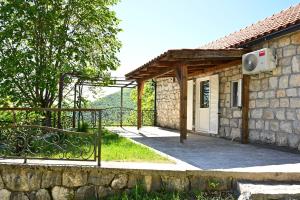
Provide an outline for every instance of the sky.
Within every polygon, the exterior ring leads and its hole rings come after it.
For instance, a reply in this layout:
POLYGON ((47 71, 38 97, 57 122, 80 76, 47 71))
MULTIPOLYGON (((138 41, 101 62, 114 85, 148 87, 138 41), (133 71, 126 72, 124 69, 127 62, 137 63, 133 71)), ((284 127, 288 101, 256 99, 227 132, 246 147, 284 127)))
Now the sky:
POLYGON ((203 44, 207 43, 252 24, 300 2, 299 0, 216 0, 121 0, 121 2, 113 8, 121 21, 120 26, 123 30, 118 36, 123 45, 118 56, 121 62, 121 67, 116 71, 111 74, 116 77, 122 77, 127 73, 140 66, 169 49, 192 48, 196 48, 203 44))

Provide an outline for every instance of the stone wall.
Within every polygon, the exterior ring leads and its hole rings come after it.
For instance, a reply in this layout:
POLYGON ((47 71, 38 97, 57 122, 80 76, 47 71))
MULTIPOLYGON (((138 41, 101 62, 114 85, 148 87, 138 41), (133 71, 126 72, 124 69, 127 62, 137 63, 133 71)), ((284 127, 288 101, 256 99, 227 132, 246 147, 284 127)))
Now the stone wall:
POLYGON ((249 136, 250 141, 253 142, 275 144, 279 146, 286 146, 300 150, 300 95, 300 32, 294 32, 296 33, 268 41, 263 44, 255 46, 253 49, 259 49, 265 47, 275 48, 278 58, 278 67, 271 73, 263 73, 251 76, 250 85, 250 103, 249 136))
POLYGON ((157 125, 163 127, 175 129, 179 129, 179 106, 180 100, 179 102, 180 94, 179 85, 176 79, 170 78, 160 78, 156 80, 157 82, 157 114, 157 125))
POLYGON ((242 78, 241 65, 237 66, 234 66, 224 71, 219 73, 219 113, 220 111, 219 120, 219 135, 222 137, 228 138, 236 140, 240 140, 241 136, 242 119, 242 115, 241 108, 237 107, 232 107, 231 104, 231 89, 232 81, 237 81, 242 78))
MULTIPOLYGON (((155 191, 163 188, 167 190, 188 191, 193 189, 210 190, 209 180, 213 179, 209 176, 199 176, 194 173, 189 175, 184 171, 163 171, 141 170, 117 169, 103 169, 95 167, 56 166, 41 166, 19 165, 12 165, 0 164, 0 200, 72 200, 101 199, 110 195, 117 194, 124 192, 128 192, 138 184, 144 186, 146 191, 155 191)), ((213 181, 219 183, 215 190, 230 190, 232 186, 232 178, 228 177, 222 177, 220 178, 214 178, 213 181)))
POLYGON ((260 173, 208 171, 197 170, 187 171, 156 170, 128 169, 117 169, 101 168, 90 166, 50 166, 18 164, 0 164, 0 200, 71 200, 102 199, 107 196, 124 192, 129 192, 138 184, 142 185, 146 191, 155 191, 163 189, 169 191, 226 191, 234 189, 237 181, 245 180, 256 181, 300 181, 300 173, 260 173))
MULTIPOLYGON (((278 59, 278 66, 273 72, 256 74, 251 76, 250 82, 249 123, 249 140, 253 143, 263 143, 281 146, 286 146, 291 148, 300 149, 300 60, 300 31, 286 36, 268 41, 253 47, 252 51, 266 47, 275 48, 278 59)), ((237 80, 241 78, 241 66, 235 66, 225 71, 220 73, 220 116, 219 135, 223 137, 234 139, 239 139, 241 134, 241 109, 231 107, 231 81, 237 80)))

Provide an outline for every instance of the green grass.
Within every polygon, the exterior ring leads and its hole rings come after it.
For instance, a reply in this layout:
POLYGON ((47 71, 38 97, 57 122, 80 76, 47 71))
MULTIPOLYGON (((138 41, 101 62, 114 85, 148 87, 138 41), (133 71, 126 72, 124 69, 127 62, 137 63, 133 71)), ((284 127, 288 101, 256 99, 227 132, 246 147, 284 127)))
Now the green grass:
MULTIPOLYGON (((87 133, 79 134, 65 134, 59 135, 60 139, 57 139, 58 135, 49 136, 48 141, 41 140, 37 140, 31 143, 31 148, 27 155, 28 158, 38 158, 61 159, 66 159, 93 160, 95 155, 95 150, 94 146, 95 142, 95 136, 92 129, 88 129, 87 133), (54 142, 56 141, 61 141, 58 143, 54 142)), ((160 155, 151 149, 142 145, 136 143, 128 139, 108 131, 109 130, 104 129, 102 136, 101 159, 104 161, 119 161, 142 162, 167 163, 173 162, 167 158, 160 155)), ((17 152, 6 150, 0 148, 0 155, 11 156, 24 157, 25 153, 21 151, 17 152)), ((15 143, 10 145, 16 145, 15 143)))
POLYGON ((137 187, 129 192, 124 192, 120 194, 112 196, 106 198, 106 200, 233 200, 235 199, 233 195, 231 193, 227 192, 203 192, 199 191, 181 192, 175 192, 167 191, 163 190, 155 192, 151 192, 147 193, 142 187, 137 186, 137 187))
POLYGON ((172 161, 158 154, 149 148, 135 143, 129 139, 120 136, 116 134, 110 132, 106 130, 104 133, 102 143, 102 160, 107 161, 121 161, 144 162, 167 163, 171 163, 172 161))

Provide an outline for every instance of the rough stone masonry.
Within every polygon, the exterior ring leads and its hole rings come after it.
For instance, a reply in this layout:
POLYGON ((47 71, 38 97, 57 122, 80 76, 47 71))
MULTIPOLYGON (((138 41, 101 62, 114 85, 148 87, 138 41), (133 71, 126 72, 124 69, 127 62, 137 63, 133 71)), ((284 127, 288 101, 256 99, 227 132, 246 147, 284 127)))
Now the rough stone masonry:
POLYGON ((71 166, 39 165, 13 164, 0 164, 0 200, 73 200, 71 199, 82 200, 99 198, 101 199, 110 195, 117 194, 124 192, 130 192, 136 185, 140 185, 144 187, 146 191, 157 191, 163 188, 168 191, 193 191, 197 190, 206 191, 228 191, 234 189, 237 182, 242 180, 261 181, 286 181, 295 182, 300 180, 300 173, 258 173, 203 171, 199 170, 187 171, 156 170, 118 169, 101 168, 89 166, 71 166))
POLYGON ((7 200, 81 200, 102 199, 108 196, 130 191, 137 185, 143 186, 146 191, 157 191, 163 188, 168 191, 227 191, 235 189, 237 181, 262 181, 299 182, 300 178, 300 173, 280 173, 276 172, 272 173, 260 173, 209 171, 196 170, 188 171, 154 170, 130 169, 117 169, 101 168, 89 166, 71 166, 39 165, 13 164, 0 164, 0 200, 7 200))
MULTIPOLYGON (((195 188, 203 190, 209 189, 209 178, 203 178, 199 179, 195 176, 187 176, 186 172, 180 171, 163 171, 116 169, 103 169, 95 167, 58 166, 36 166, 24 165, 2 164, 0 167, 0 200, 72 200, 100 199, 115 194, 120 194, 123 192, 128 192, 139 184, 143 186, 146 191, 154 191, 159 190, 163 187, 168 190, 185 191, 195 188)), ((219 178, 220 184, 213 190, 230 190, 232 183, 232 178, 219 178)))

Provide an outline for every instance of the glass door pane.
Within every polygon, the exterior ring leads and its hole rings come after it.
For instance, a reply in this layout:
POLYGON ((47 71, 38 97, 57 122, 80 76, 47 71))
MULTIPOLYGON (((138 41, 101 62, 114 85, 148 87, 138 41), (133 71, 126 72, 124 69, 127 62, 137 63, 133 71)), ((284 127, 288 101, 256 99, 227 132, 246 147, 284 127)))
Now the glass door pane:
POLYGON ((200 108, 209 108, 210 92, 209 80, 205 80, 207 81, 201 81, 200 84, 200 108))

